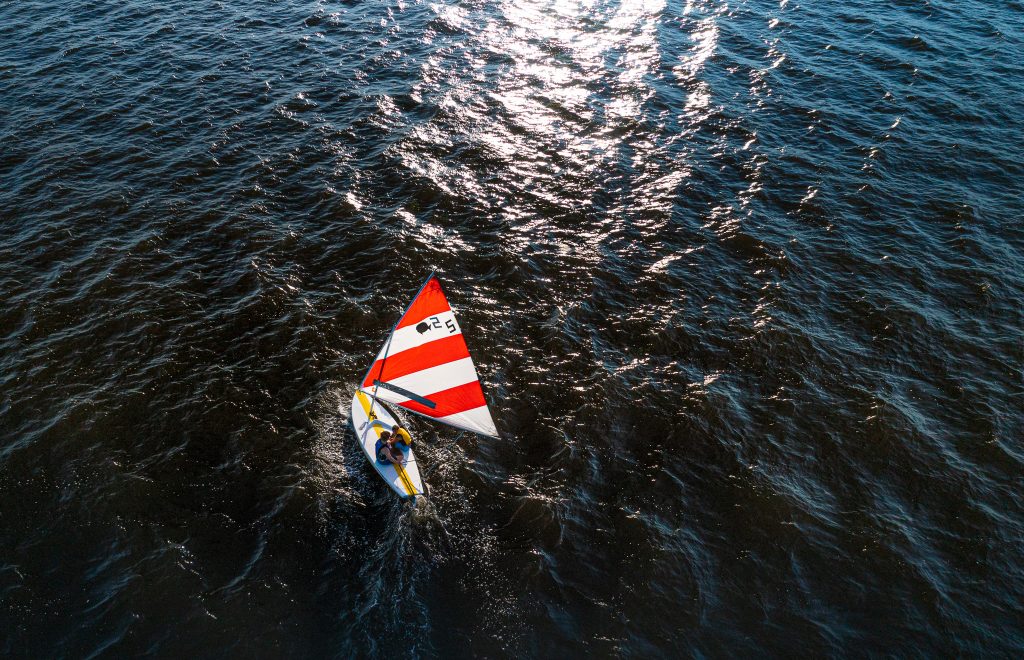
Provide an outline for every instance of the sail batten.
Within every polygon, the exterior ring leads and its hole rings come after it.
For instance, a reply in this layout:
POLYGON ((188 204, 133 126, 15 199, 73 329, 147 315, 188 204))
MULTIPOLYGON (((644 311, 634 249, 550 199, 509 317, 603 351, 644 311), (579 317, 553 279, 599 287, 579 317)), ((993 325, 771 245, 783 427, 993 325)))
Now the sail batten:
POLYGON ((363 390, 372 391, 377 398, 454 427, 493 437, 497 434, 478 376, 460 327, 436 277, 431 274, 395 326, 361 384, 363 390), (424 401, 435 405, 424 405, 424 401))

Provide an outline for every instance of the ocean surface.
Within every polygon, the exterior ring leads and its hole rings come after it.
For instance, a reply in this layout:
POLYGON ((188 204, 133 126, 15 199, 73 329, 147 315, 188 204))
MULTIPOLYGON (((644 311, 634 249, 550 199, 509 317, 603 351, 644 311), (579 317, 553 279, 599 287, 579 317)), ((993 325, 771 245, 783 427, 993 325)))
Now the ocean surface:
POLYGON ((1018 0, 691 0, 301 1, 0 0, 0 655, 11 657, 335 658, 782 657, 938 656, 1021 657, 1024 652, 1024 4, 1018 0), (347 423, 350 394, 413 293, 432 270, 441 278, 473 352, 502 439, 495 441, 409 418, 430 495, 413 506, 396 499, 366 462, 347 423))

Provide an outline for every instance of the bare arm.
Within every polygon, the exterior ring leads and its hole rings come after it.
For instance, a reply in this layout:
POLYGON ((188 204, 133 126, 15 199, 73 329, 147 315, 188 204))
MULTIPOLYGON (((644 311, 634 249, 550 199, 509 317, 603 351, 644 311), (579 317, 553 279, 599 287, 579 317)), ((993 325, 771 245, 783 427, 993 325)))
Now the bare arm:
POLYGON ((384 452, 388 459, 394 464, 401 464, 403 456, 400 451, 392 447, 388 446, 383 449, 384 452))

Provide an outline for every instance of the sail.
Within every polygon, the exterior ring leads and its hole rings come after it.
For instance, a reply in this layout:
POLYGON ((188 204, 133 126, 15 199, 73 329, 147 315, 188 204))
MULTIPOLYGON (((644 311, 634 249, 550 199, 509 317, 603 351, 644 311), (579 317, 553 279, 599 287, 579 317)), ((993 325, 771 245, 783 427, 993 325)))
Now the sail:
POLYGON ((377 398, 458 428, 493 437, 498 437, 478 376, 460 327, 436 277, 431 274, 397 324, 361 384, 363 391, 376 392, 377 398))

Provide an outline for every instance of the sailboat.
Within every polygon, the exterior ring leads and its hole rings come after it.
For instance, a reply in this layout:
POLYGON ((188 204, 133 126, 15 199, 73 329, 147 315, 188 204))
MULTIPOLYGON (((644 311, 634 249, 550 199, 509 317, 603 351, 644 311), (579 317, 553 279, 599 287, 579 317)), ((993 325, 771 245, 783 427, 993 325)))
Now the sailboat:
POLYGON ((402 453, 401 464, 383 463, 377 460, 377 442, 384 431, 390 431, 397 422, 392 412, 383 406, 385 402, 408 411, 460 429, 495 438, 498 434, 460 326, 436 276, 431 273, 387 337, 384 345, 353 395, 350 419, 361 446, 369 461, 384 480, 400 497, 414 499, 425 492, 413 449, 398 443, 402 453))

